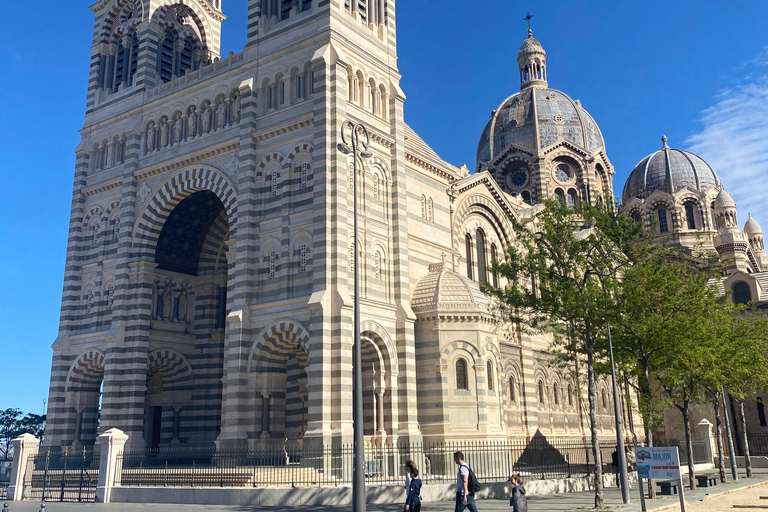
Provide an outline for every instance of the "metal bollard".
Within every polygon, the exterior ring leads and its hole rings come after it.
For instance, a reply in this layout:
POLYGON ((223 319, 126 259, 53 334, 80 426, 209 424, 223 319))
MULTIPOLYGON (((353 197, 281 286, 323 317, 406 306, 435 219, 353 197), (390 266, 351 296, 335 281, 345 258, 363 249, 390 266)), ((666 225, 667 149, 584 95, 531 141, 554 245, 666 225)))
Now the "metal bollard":
POLYGON ((8 503, 4 503, 3 508, 3 512, 9 512, 9 507, 8 503))
POLYGON ((46 505, 44 504, 46 503, 41 503, 40 511, 38 512, 45 512, 46 505))

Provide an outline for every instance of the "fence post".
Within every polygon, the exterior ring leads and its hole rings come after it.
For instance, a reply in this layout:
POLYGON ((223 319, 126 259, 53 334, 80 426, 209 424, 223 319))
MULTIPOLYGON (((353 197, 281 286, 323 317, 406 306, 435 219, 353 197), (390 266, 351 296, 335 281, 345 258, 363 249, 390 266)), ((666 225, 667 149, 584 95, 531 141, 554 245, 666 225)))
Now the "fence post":
POLYGON ((714 463, 715 445, 715 441, 713 431, 713 424, 705 418, 697 425, 700 428, 702 437, 706 451, 707 463, 714 463))
POLYGON ((96 443, 101 446, 98 484, 96 491, 96 502, 103 503, 110 503, 111 499, 112 487, 120 485, 120 475, 116 475, 118 456, 122 454, 124 446, 128 440, 128 436, 118 429, 110 429, 99 436, 96 443))
POLYGON ((36 455, 39 447, 40 441, 30 434, 23 434, 12 441, 14 453, 10 483, 8 490, 8 499, 11 501, 20 501, 23 499, 25 478, 28 465, 28 459, 36 455))

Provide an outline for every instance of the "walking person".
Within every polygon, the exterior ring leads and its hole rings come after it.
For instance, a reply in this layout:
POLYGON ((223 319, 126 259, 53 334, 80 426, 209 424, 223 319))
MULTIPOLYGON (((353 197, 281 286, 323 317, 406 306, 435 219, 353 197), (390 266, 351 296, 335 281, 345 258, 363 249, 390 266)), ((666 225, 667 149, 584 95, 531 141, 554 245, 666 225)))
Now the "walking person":
POLYGON ((629 446, 625 446, 626 459, 627 465, 629 487, 631 490, 631 484, 636 482, 636 458, 633 448, 632 450, 629 446))
POLYGON ((510 504, 513 508, 513 512, 528 512, 526 493, 525 489, 522 484, 522 478, 519 473, 510 477, 509 481, 512 485, 510 504))
MULTIPOLYGON (((412 470, 416 469, 416 465, 414 461, 409 459, 405 463, 406 474, 405 479, 405 490, 406 498, 407 500, 410 490, 410 486, 412 478, 412 470)), ((407 501, 406 504, 407 506, 407 501)))
POLYGON ((454 452, 454 461, 459 467, 457 475, 456 494, 457 492, 456 501, 455 512, 463 512, 468 509, 471 512, 477 512, 474 494, 474 486, 476 479, 469 466, 464 459, 464 455, 461 451, 454 452))
POLYGON ((422 486, 422 481, 419 477, 419 472, 417 468, 413 468, 411 474, 411 478, 409 487, 406 498, 405 509, 404 507, 405 512, 420 512, 421 506, 421 498, 420 493, 422 486))
POLYGON ((621 488, 620 466, 619 461, 618 447, 611 453, 611 462, 613 469, 614 474, 617 487, 621 488))

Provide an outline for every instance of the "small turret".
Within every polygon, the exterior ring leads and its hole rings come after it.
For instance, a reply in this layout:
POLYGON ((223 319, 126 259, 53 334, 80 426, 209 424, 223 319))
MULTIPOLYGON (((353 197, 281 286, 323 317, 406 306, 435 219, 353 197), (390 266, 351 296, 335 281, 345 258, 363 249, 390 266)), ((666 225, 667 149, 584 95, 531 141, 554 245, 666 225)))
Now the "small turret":
POLYGON ((714 204, 715 214, 717 222, 717 233, 714 238, 714 244, 722 259, 729 261, 728 269, 747 272, 750 266, 747 255, 748 246, 747 237, 740 231, 737 220, 737 206, 731 195, 722 188, 716 198, 714 204))
POLYGON ((764 235, 762 229, 757 221, 749 214, 749 218, 744 227, 744 234, 747 238, 751 249, 760 266, 760 270, 768 269, 768 255, 766 255, 764 244, 764 235))
POLYGON ((531 29, 529 27, 527 39, 522 44, 517 58, 520 72, 521 90, 533 86, 547 87, 547 78, 546 59, 547 55, 540 42, 533 37, 531 29))

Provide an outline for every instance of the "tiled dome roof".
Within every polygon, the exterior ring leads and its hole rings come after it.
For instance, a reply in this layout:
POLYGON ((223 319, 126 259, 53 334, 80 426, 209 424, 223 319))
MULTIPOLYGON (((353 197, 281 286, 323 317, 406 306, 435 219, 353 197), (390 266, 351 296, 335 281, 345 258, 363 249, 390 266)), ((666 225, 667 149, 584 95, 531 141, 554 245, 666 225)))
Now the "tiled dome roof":
POLYGON ((490 305, 490 300, 480 289, 477 283, 453 271, 448 270, 441 264, 429 274, 420 280, 419 280, 412 295, 411 306, 415 313, 420 314, 434 312, 453 312, 458 313, 487 312, 490 305))

